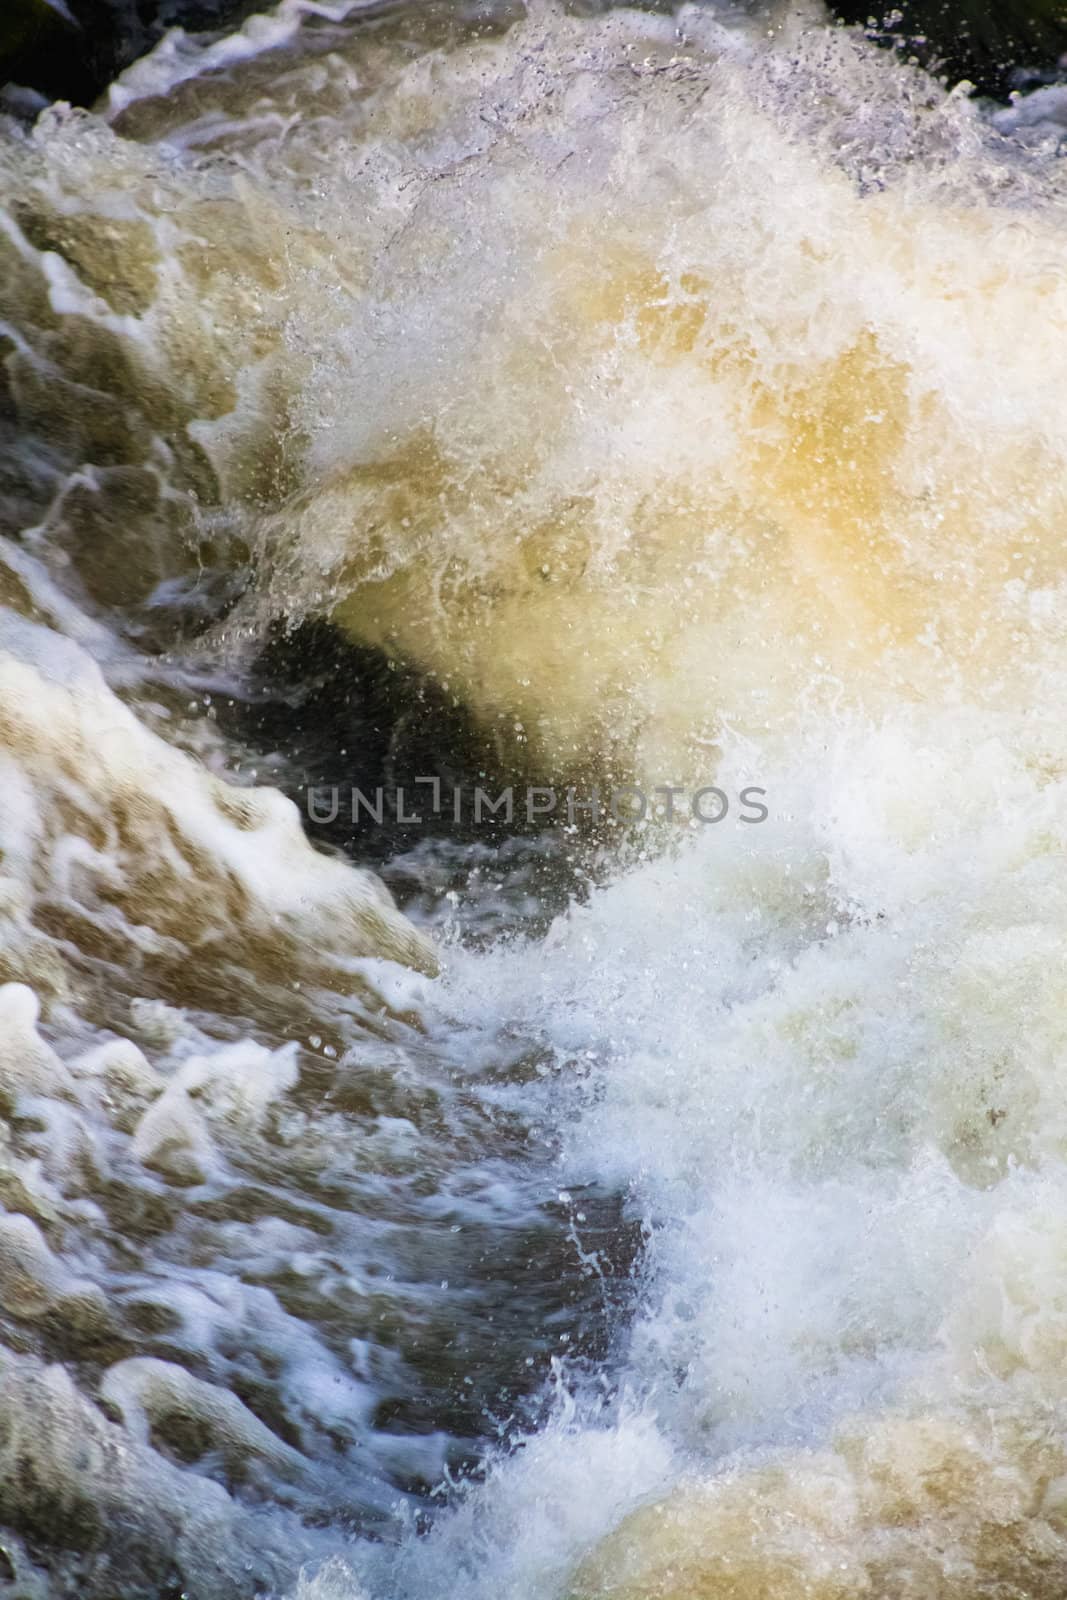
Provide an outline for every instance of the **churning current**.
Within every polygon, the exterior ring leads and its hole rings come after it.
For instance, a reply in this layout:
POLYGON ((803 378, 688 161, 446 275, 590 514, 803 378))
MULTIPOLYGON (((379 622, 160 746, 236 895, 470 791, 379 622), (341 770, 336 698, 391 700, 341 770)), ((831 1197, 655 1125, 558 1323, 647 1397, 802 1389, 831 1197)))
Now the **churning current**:
POLYGON ((829 22, 820 4, 574 13, 556 5, 388 7, 289 0, 226 36, 168 35, 88 112, 57 105, 0 132, 0 1579, 21 1600, 995 1600, 1061 1600, 1067 1586, 1067 204, 1056 89, 992 110, 829 22), (430 779, 542 794, 534 816, 383 831, 368 814, 316 833, 308 786, 395 788, 430 779), (684 806, 598 816, 593 792, 694 793, 762 796, 709 825, 684 806))

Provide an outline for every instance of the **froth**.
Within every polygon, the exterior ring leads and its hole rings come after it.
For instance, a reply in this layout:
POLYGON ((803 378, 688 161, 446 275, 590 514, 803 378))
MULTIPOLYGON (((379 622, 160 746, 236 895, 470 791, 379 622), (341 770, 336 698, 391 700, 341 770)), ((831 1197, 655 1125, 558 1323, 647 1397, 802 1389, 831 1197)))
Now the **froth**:
MULTIPOLYGON (((611 1390, 571 1396, 560 1368, 554 1418, 432 1532, 305 1576, 303 1594, 475 1594, 621 1596, 1056 1593, 1063 1562, 1064 997, 1057 971, 1064 927, 1063 547, 1065 331, 1062 178, 1044 151, 1011 145, 968 103, 803 15, 760 37, 701 11, 582 19, 544 9, 493 35, 295 34, 281 73, 263 55, 126 106, 113 127, 56 113, 7 153, 6 182, 32 180, 2 237, 20 317, 9 359, 15 405, 44 441, 22 488, 59 582, 125 605, 116 517, 102 546, 78 537, 100 509, 146 497, 161 574, 195 570, 208 536, 241 552, 246 597, 227 622, 237 639, 272 615, 329 612, 357 637, 432 670, 543 777, 605 767, 674 782, 705 771, 765 785, 772 817, 638 860, 538 942, 456 954, 438 1005, 478 1061, 518 1036, 547 1064, 562 1141, 560 1182, 614 1185, 649 1238, 642 1298, 611 1390), (99 414, 78 404, 88 368, 107 375, 99 414), (66 398, 51 436, 41 397, 46 376, 66 398)), ((0 667, 10 779, 5 845, 13 937, 3 971, 60 1000, 93 974, 130 969, 156 998, 230 992, 282 1037, 296 1029, 290 978, 362 997, 375 955, 432 967, 427 950, 362 876, 308 851, 278 797, 225 789, 144 731, 87 670, 20 623, 0 667)), ((225 1137, 255 1142, 266 1096, 289 1093, 291 1057, 245 1041, 239 1059, 187 1049, 162 1072, 127 1049, 96 1064, 124 1157, 170 1185, 213 1181, 225 1137)), ((177 1406, 301 1504, 290 1458, 204 1380, 127 1356, 109 1363, 109 1401, 143 1439, 177 1406)), ((33 1223, 9 1225, 0 1244, 0 1288, 32 1323, 69 1304, 94 1328, 93 1277, 45 1235, 59 1175, 22 1157, 10 1176, 33 1223)), ((6 991, 17 1081, 77 1173, 93 1162, 93 1137, 68 1109, 88 1080, 40 1038, 25 990, 6 991)), ((182 1314, 210 1331, 218 1301, 186 1283, 182 1314)), ((363 1399, 345 1387, 327 1410, 358 1432, 363 1399)), ((375 1134, 393 1162, 411 1141, 398 1115, 375 1134)), ((80 1414, 56 1376, 56 1416, 80 1414)))
POLYGON ((359 959, 388 957, 432 970, 429 946, 402 920, 377 880, 313 851, 302 834, 295 806, 274 791, 232 789, 151 733, 111 693, 88 655, 50 631, 8 614, 2 627, 3 743, 9 797, 3 841, 7 914, 5 976, 34 982, 61 997, 120 965, 147 992, 192 1001, 191 984, 201 981, 224 1009, 227 997, 255 1007, 254 994, 273 984, 277 1007, 305 984, 372 994, 359 959), (63 951, 75 952, 74 979, 63 951))
POLYGON ((499 735, 502 752, 529 767, 691 777, 723 727, 790 730, 799 705, 920 698, 957 683, 980 698, 1022 694, 1049 641, 1018 619, 1023 596, 1058 595, 1064 475, 1060 179, 1046 158, 1010 147, 971 106, 804 11, 783 11, 767 37, 692 8, 671 19, 621 11, 581 21, 543 8, 509 29, 450 20, 298 29, 280 58, 256 57, 190 78, 178 97, 137 100, 107 130, 93 119, 52 112, 6 160, 12 198, 5 234, 21 328, 10 361, 17 412, 48 441, 26 495, 40 503, 47 560, 68 563, 97 605, 118 605, 152 636, 177 590, 206 620, 251 584, 235 636, 275 614, 333 613, 357 637, 433 671, 499 735), (131 514, 153 557, 138 590, 119 532, 131 514), (41 418, 43 383, 63 397, 51 422, 41 418), (99 403, 85 413, 89 360, 99 403))
POLYGON ((372 102, 356 160, 327 182, 361 202, 352 258, 364 264, 356 303, 319 273, 329 327, 300 329, 317 378, 301 407, 318 479, 262 530, 281 594, 329 606, 358 637, 414 659, 449 682, 525 761, 564 771, 598 764, 687 777, 722 730, 792 730, 798 707, 917 698, 958 686, 981 699, 1016 693, 1041 652, 1040 632, 1017 625, 1021 591, 1055 594, 1062 582, 1063 440, 1058 421, 1064 315, 1055 178, 1010 164, 973 109, 913 76, 882 92, 876 66, 852 38, 802 30, 769 53, 705 17, 683 13, 674 25, 619 14, 596 26, 540 16, 494 43, 404 69, 388 101, 372 102))
MULTIPOLYGON (((467 1517, 487 1530, 476 1583, 529 1596, 827 1596, 879 1593, 963 1599, 997 1582, 1037 1596, 1057 1594, 1065 1548, 1060 1485, 1065 1468, 1061 1269, 1067 1232, 1059 1078, 1066 1026, 1056 956, 1065 913, 1059 873, 1065 811, 1062 776, 1051 777, 1013 713, 903 709, 884 723, 814 723, 768 777, 780 807, 765 828, 697 840, 638 867, 561 920, 543 946, 457 960, 447 981, 449 1004, 489 1027, 526 1028, 559 1069, 570 1116, 559 1181, 619 1184, 649 1235, 643 1299, 610 1395, 581 1390, 521 1461, 510 1461, 381 1586, 389 1595, 447 1595, 467 1517), (568 1461, 586 1463, 582 1527, 571 1517, 568 1461), (534 1526, 527 1549, 507 1531, 511 1495, 534 1526), (597 1538, 596 1521, 621 1521, 610 1537, 597 1538)), ((370 1561, 351 1582, 376 1581, 370 1561)))

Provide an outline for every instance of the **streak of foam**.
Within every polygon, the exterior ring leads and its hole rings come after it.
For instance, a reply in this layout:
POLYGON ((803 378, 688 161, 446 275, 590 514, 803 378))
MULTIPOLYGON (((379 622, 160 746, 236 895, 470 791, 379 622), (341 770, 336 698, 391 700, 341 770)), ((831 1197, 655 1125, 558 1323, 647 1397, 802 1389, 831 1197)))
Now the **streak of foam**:
POLYGON ((64 970, 73 951, 73 966, 127 968, 160 996, 191 999, 196 970, 218 1004, 228 991, 265 996, 271 985, 281 1008, 301 983, 373 993, 361 970, 361 960, 387 958, 433 971, 432 951, 396 911, 378 880, 313 851, 303 836, 295 806, 274 791, 230 789, 151 733, 108 691, 89 656, 51 631, 7 612, 0 620, 0 671, 6 804, 2 845, 6 912, 4 977, 35 981, 62 998, 78 987, 64 970))
POLYGON ((333 5, 321 0, 284 0, 267 11, 254 13, 239 29, 214 38, 188 34, 181 27, 170 28, 153 50, 126 69, 106 90, 107 117, 113 119, 139 99, 166 96, 185 81, 228 69, 268 52, 279 50, 294 40, 307 18, 316 17, 339 23, 362 10, 372 10, 377 0, 338 0, 333 5))

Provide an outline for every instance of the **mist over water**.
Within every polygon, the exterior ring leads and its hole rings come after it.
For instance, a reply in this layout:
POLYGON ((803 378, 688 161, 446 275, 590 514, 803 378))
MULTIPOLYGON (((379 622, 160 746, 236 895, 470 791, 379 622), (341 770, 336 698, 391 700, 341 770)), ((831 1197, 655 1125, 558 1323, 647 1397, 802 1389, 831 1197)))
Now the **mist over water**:
POLYGON ((169 36, 89 113, 58 106, 0 130, 0 336, 3 365, 0 575, 0 1523, 11 1594, 329 1600, 1059 1599, 1067 1584, 1067 1121, 1065 605, 1067 220, 1056 95, 993 110, 887 56, 812 5, 573 13, 553 5, 366 8, 288 1, 225 37, 169 36), (307 814, 307 785, 401 784, 431 770, 447 781, 765 790, 767 820, 475 830, 318 831, 307 814))

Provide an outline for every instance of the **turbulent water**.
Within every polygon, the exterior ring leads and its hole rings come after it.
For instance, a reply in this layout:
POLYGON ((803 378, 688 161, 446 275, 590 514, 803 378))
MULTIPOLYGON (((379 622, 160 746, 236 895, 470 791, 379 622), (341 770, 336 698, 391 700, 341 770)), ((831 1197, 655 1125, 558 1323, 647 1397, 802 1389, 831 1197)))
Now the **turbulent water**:
POLYGON ((287 0, 227 37, 170 35, 89 113, 58 106, 0 129, 0 776, 0 1587, 15 1597, 332 1600, 1059 1600, 1067 1590, 1067 546, 1067 101, 1051 86, 998 111, 945 88, 809 7, 687 6, 675 14, 452 5, 420 9, 287 0), (430 772, 557 791, 555 813, 480 834, 472 820, 308 836, 305 785, 410 784, 430 772), (594 817, 592 786, 684 790, 674 816, 594 817), (760 789, 768 814, 698 821, 690 794, 760 789))

